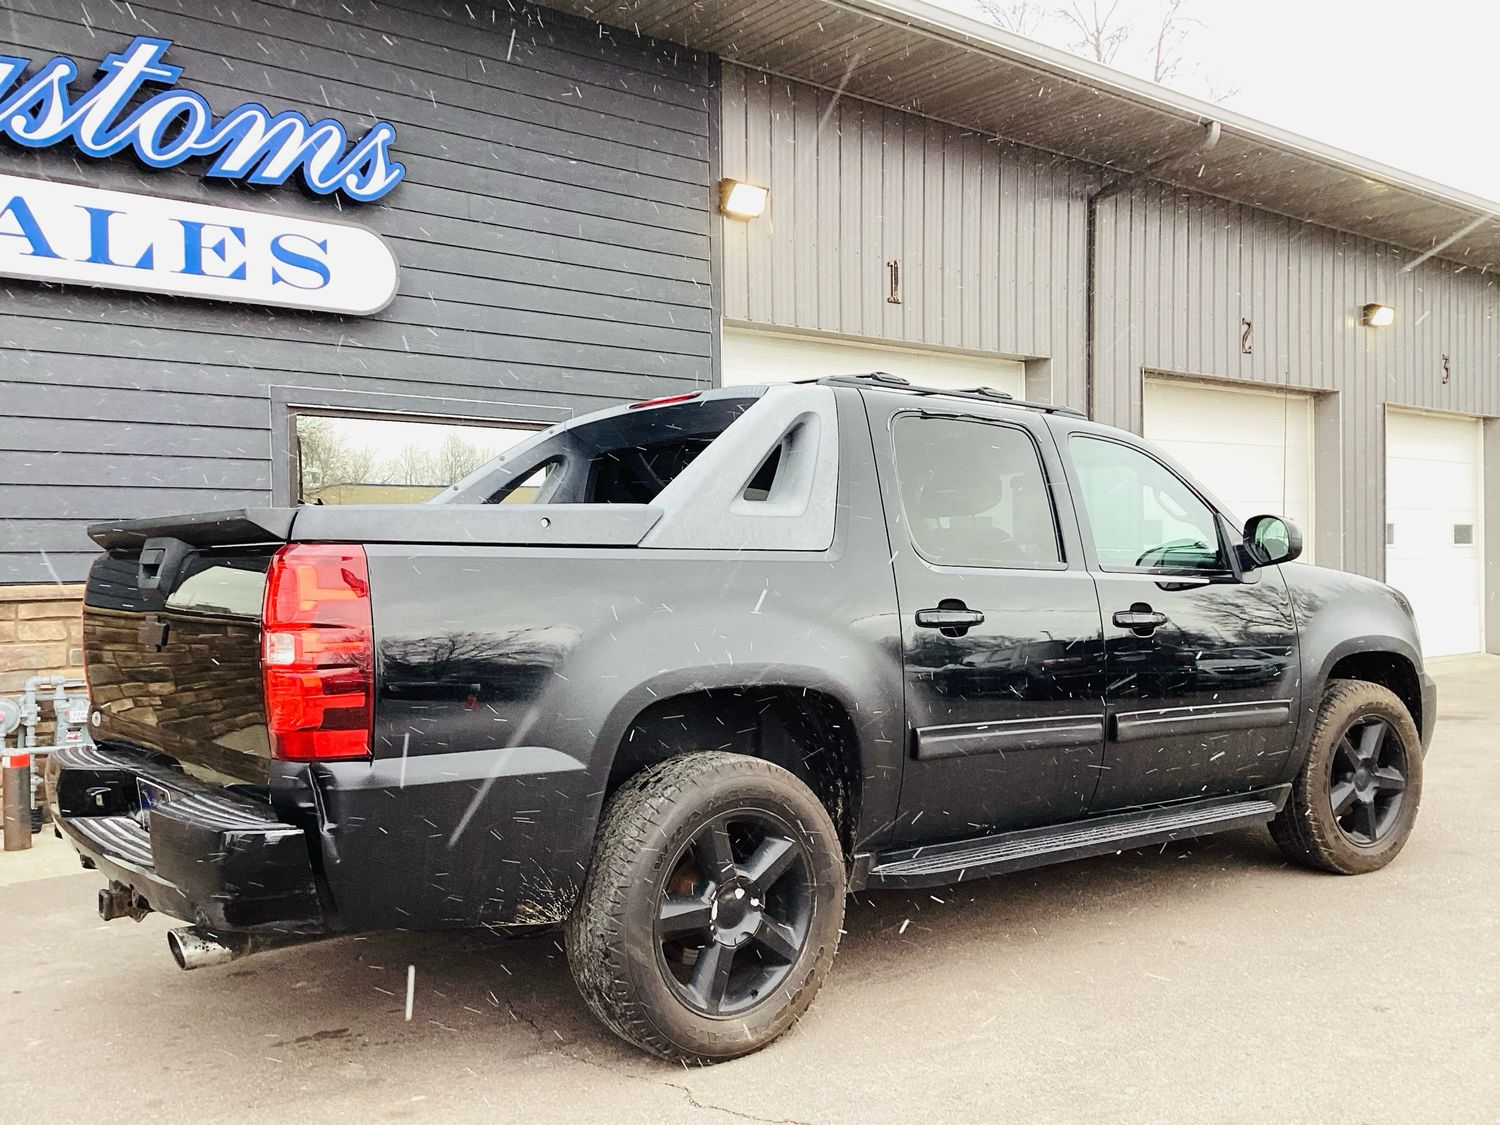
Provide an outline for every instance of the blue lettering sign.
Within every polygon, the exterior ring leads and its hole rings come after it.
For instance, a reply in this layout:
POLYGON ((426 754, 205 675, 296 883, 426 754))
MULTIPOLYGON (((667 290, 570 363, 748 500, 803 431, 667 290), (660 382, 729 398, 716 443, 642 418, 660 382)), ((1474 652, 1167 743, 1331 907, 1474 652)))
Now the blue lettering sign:
POLYGON ((0 221, 8 216, 14 220, 16 230, 6 230, 0 225, 0 237, 22 238, 30 248, 22 253, 32 257, 55 258, 61 257, 50 246, 25 198, 15 194, 0 211, 0 221))
POLYGON ((381 198, 402 180, 406 169, 389 155, 397 131, 389 122, 379 121, 352 144, 342 124, 327 118, 315 122, 294 111, 272 112, 262 105, 246 102, 217 119, 206 99, 192 90, 168 89, 151 96, 122 118, 127 105, 148 85, 175 87, 182 68, 161 62, 171 41, 141 35, 124 51, 104 57, 94 86, 76 95, 69 89, 79 73, 75 62, 57 56, 23 81, 30 60, 0 54, 0 136, 25 147, 44 148, 71 140, 83 153, 100 159, 129 150, 150 168, 170 168, 196 157, 214 157, 204 175, 264 185, 282 184, 296 174, 312 193, 326 195, 338 192, 363 203, 381 198))
POLYGON ((55 284, 80 284, 201 299, 232 301, 350 315, 372 315, 393 300, 399 286, 399 267, 387 243, 372 232, 355 225, 17 176, 0 171, 0 279, 13 277, 55 284))
POLYGON ((152 269, 154 265, 154 247, 148 245, 136 263, 120 263, 113 260, 110 253, 110 218, 122 213, 116 210, 86 205, 78 205, 89 217, 89 256, 83 260, 91 264, 114 266, 126 265, 135 269, 152 269))
MULTIPOLYGON (((236 280, 245 280, 246 268, 243 262, 223 274, 211 272, 205 268, 204 252, 208 252, 216 256, 227 266, 229 261, 228 240, 222 237, 212 244, 205 244, 205 229, 211 225, 191 220, 173 219, 182 229, 184 235, 183 254, 184 265, 180 273, 189 275, 221 277, 236 280)), ((225 231, 236 240, 242 249, 245 245, 245 233, 242 227, 213 225, 215 231, 225 231)))
POLYGON ((275 268, 271 269, 271 285, 286 284, 299 289, 316 290, 326 287, 331 280, 331 273, 324 261, 307 253, 293 249, 290 244, 294 239, 319 251, 321 256, 328 253, 327 239, 315 240, 305 236, 284 233, 274 237, 270 244, 271 255, 279 264, 304 270, 312 274, 318 279, 316 284, 308 284, 298 281, 275 268))

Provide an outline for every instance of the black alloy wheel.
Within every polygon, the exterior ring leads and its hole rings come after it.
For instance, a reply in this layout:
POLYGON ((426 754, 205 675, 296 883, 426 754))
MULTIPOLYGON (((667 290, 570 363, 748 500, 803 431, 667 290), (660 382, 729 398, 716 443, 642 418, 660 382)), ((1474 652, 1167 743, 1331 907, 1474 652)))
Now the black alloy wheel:
POLYGON ((1330 759, 1329 799, 1335 821, 1341 833, 1352 843, 1361 847, 1373 847, 1386 836, 1397 821, 1407 786, 1408 754, 1400 733, 1382 716, 1366 713, 1350 723, 1338 742, 1330 759))
POLYGON ((761 1049, 791 1028, 811 1004, 833 963, 842 927, 847 874, 844 846, 827 809, 802 778, 768 761, 720 751, 686 753, 646 767, 622 784, 605 806, 584 888, 564 930, 569 964, 585 1003, 611 1030, 633 1044, 662 1057, 690 1064, 717 1063, 761 1049))
POLYGON ((723 812, 704 822, 681 849, 658 895, 656 941, 662 969, 670 986, 684 1004, 701 1014, 715 1019, 739 1016, 781 988, 805 948, 814 910, 813 879, 809 857, 791 829, 772 813, 757 808, 723 812))
POLYGON ((1269 825, 1272 837, 1290 859, 1303 866, 1343 875, 1365 874, 1381 869, 1400 853, 1409 839, 1420 806, 1423 778, 1423 739, 1411 708, 1387 686, 1366 681, 1334 680, 1324 690, 1306 744, 1296 750, 1304 757, 1284 805, 1269 825))

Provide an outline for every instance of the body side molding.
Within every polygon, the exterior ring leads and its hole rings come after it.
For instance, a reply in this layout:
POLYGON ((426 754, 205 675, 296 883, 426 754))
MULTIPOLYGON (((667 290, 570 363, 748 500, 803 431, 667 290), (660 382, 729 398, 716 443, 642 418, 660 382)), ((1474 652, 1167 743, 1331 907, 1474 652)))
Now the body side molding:
POLYGON ((1101 740, 1104 732, 1104 717, 1100 715, 1075 715, 925 727, 914 731, 913 752, 916 759, 929 760, 985 753, 1062 748, 1101 740))
POLYGON ((1111 734, 1113 742, 1128 742, 1157 737, 1169 737, 1188 734, 1275 727, 1292 722, 1293 700, 1287 699, 1207 706, 1182 707, 1118 713, 1112 717, 1111 734))

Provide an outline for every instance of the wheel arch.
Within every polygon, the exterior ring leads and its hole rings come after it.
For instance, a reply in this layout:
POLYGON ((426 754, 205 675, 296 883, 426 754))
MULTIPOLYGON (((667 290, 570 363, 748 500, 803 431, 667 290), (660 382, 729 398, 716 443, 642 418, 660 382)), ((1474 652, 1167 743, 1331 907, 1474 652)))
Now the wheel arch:
POLYGON ((1396 637, 1352 639, 1334 650, 1324 661, 1322 672, 1317 682, 1319 699, 1331 683, 1338 680, 1355 680, 1373 683, 1391 690, 1407 708, 1419 732, 1426 730, 1419 656, 1396 637))
POLYGON ((843 685, 812 669, 780 669, 776 677, 748 675, 743 667, 734 676, 665 677, 641 686, 618 703, 597 743, 598 766, 608 765, 601 802, 642 769, 666 759, 694 751, 721 750, 769 761, 785 768, 804 781, 823 804, 837 828, 847 857, 855 852, 866 807, 864 742, 871 736, 860 729, 858 703, 843 685))

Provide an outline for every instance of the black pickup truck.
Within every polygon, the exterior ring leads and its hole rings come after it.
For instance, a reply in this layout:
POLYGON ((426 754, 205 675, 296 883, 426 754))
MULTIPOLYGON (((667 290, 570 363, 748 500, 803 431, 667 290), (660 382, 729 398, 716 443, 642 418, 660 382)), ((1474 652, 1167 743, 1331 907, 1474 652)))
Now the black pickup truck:
POLYGON ((1179 467, 1141 440, 1064 409, 1020 403, 992 390, 935 391, 881 374, 680 395, 582 417, 540 433, 423 506, 275 508, 102 524, 86 595, 85 640, 95 747, 63 749, 48 764, 50 802, 64 833, 108 882, 99 899, 105 919, 156 910, 185 921, 168 942, 182 968, 218 963, 264 947, 377 928, 563 926, 576 981, 590 1008, 625 1039, 668 1058, 707 1062, 741 1055, 774 1040, 806 1009, 831 966, 849 890, 930 886, 1261 823, 1295 861, 1345 875, 1379 869, 1402 849, 1416 814, 1436 703, 1407 601, 1381 583, 1300 564, 1297 529, 1273 515, 1238 523, 1179 467))

